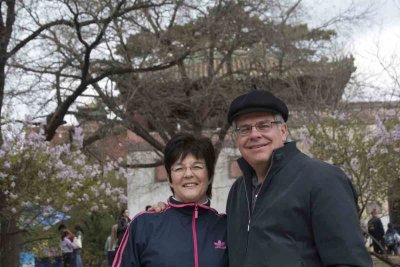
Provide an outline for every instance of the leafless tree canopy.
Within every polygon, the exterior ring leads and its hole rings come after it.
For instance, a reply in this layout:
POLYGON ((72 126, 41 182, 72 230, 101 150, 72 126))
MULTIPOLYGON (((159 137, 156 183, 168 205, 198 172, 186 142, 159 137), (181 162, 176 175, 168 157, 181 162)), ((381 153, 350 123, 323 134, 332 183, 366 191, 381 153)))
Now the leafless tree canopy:
MULTIPOLYGON (((7 23, 2 26, 2 65, 4 69, 1 90, 3 97, 5 88, 14 96, 23 92, 24 96, 16 99, 26 102, 35 117, 47 116, 46 134, 48 141, 53 137, 57 128, 64 123, 66 114, 76 114, 77 106, 90 102, 105 106, 105 111, 117 119, 116 123, 138 134, 157 150, 161 151, 166 140, 178 130, 190 131, 198 134, 207 130, 217 137, 217 148, 221 146, 228 128, 225 117, 227 106, 232 97, 254 86, 272 91, 293 105, 331 104, 338 102, 354 68, 352 58, 332 57, 329 51, 335 32, 326 27, 311 29, 300 19, 303 12, 300 1, 158 1, 32 1, 28 4, 16 1, 2 2, 2 16, 7 23), (5 86, 5 73, 13 82, 5 86), (24 18, 16 21, 16 14, 24 18)), ((103 134, 95 133, 99 137, 108 132, 108 120, 102 120, 100 129, 103 134)))
POLYGON ((217 137, 216 147, 220 148, 227 132, 226 113, 230 100, 235 96, 255 86, 272 91, 294 106, 306 106, 311 108, 338 103, 354 69, 353 58, 331 58, 326 51, 335 35, 335 31, 324 29, 309 29, 306 24, 292 22, 292 16, 296 14, 297 3, 282 11, 282 5, 271 5, 262 7, 275 14, 279 11, 283 15, 275 17, 267 17, 259 14, 261 7, 242 3, 228 1, 209 6, 205 11, 183 3, 175 4, 170 16, 165 17, 157 8, 150 8, 140 17, 141 29, 128 36, 126 43, 117 45, 117 54, 129 64, 150 65, 170 57, 180 57, 176 65, 166 69, 148 72, 110 76, 118 96, 102 93, 100 88, 96 89, 103 103, 123 120, 124 125, 147 140, 156 149, 161 151, 164 143, 177 131, 189 131, 198 134, 206 132, 217 137), (159 139, 142 135, 141 131, 156 132, 159 139), (186 17, 187 13, 195 13, 197 16, 186 17), (186 51, 185 57, 181 57, 182 51, 186 51))

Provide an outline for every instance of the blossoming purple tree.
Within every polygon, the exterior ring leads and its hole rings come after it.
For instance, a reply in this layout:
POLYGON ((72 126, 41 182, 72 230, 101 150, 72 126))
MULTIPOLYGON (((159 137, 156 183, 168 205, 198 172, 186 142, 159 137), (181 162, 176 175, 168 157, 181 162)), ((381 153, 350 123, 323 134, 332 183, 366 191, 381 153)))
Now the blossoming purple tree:
POLYGON ((46 141, 42 131, 38 132, 25 130, 26 134, 21 134, 14 129, 10 129, 4 136, 4 142, 0 149, 0 214, 2 222, 1 251, 2 256, 8 253, 25 243, 29 234, 30 243, 35 241, 31 234, 35 232, 36 237, 41 239, 45 236, 49 226, 41 223, 51 217, 53 212, 62 212, 67 215, 76 209, 82 214, 94 212, 114 212, 126 204, 126 180, 132 175, 131 171, 118 167, 116 163, 110 162, 104 165, 100 165, 84 155, 80 149, 83 139, 80 129, 75 131, 72 144, 54 145, 46 141))
POLYGON ((398 161, 400 157, 400 121, 398 115, 399 109, 387 107, 374 114, 360 113, 346 113, 342 111, 336 112, 331 116, 322 120, 318 123, 309 125, 308 129, 310 136, 310 150, 312 154, 319 158, 330 162, 341 167, 352 179, 355 188, 359 195, 360 216, 366 208, 368 204, 376 202, 382 203, 389 199, 390 214, 391 220, 396 224, 400 225, 399 208, 398 209, 399 198, 398 194, 399 190, 400 168, 398 161))
POLYGON ((378 138, 377 147, 379 150, 377 154, 379 161, 377 161, 380 172, 389 181, 387 195, 388 195, 389 211, 390 221, 398 228, 400 228, 400 166, 399 162, 400 154, 400 123, 399 112, 392 112, 383 117, 376 116, 377 129, 376 133, 378 138))

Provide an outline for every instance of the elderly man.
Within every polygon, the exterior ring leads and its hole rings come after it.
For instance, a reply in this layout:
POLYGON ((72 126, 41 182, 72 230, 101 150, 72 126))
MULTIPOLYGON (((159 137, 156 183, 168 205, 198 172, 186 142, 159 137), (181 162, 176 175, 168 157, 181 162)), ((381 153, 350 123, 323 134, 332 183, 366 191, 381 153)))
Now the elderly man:
POLYGON ((231 267, 242 267, 267 266, 271 267, 322 266, 372 266, 372 262, 365 248, 357 214, 355 193, 350 180, 339 168, 309 157, 298 150, 294 142, 288 142, 288 127, 286 123, 289 113, 285 103, 267 91, 253 90, 234 99, 230 106, 228 120, 233 125, 236 142, 242 156, 238 161, 243 175, 236 180, 231 189, 227 200, 229 261, 231 267))
POLYGON ((368 232, 372 238, 373 251, 379 254, 383 254, 384 252, 384 238, 385 231, 381 220, 378 216, 377 208, 373 208, 371 212, 371 217, 369 221, 368 222, 368 232))

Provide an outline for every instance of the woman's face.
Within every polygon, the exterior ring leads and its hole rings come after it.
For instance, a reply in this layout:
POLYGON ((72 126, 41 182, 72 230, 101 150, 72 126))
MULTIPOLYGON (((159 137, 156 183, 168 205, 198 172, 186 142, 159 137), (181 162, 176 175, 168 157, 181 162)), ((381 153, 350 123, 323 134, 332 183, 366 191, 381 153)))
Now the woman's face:
POLYGON ((184 159, 181 159, 174 163, 171 168, 171 181, 170 185, 173 189, 174 193, 174 197, 179 201, 186 203, 190 203, 191 202, 200 204, 204 203, 208 199, 206 194, 208 186, 210 182, 209 180, 207 168, 204 160, 195 158, 192 154, 188 154, 184 159))
POLYGON ((129 211, 127 210, 125 210, 123 214, 123 215, 125 218, 129 218, 129 211))

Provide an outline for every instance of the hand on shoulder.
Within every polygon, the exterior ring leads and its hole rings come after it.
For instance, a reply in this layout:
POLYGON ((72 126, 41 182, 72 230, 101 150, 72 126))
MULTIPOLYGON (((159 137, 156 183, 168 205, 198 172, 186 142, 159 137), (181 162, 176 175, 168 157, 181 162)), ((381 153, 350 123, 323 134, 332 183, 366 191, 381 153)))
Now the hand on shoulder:
POLYGON ((151 207, 146 211, 156 212, 160 212, 164 211, 167 207, 167 204, 164 202, 158 202, 157 204, 151 205, 151 207))

